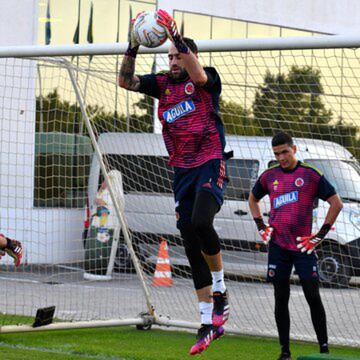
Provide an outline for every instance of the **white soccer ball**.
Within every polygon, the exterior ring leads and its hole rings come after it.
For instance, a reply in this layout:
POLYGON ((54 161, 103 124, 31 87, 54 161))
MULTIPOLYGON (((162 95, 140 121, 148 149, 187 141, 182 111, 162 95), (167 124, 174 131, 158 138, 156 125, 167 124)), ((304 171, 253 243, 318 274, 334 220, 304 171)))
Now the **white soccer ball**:
POLYGON ((149 48, 153 48, 157 47, 161 45, 165 42, 167 38, 167 34, 165 28, 157 23, 157 12, 150 11, 146 11, 138 16, 133 25, 133 30, 135 39, 139 44, 149 48))

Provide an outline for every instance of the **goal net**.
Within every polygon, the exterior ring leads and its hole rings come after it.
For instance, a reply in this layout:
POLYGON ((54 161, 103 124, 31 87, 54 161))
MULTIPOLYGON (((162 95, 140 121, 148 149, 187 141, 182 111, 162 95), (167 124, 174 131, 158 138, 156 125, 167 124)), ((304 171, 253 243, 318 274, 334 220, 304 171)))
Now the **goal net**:
MULTIPOLYGON (((36 48, 26 59, 20 48, 19 58, 2 56, 0 62, 1 108, 1 232, 24 243, 25 253, 23 264, 16 270, 8 257, 2 257, 0 282, 3 290, 0 297, 3 331, 11 324, 32 324, 37 309, 55 305, 55 316, 59 323, 104 326, 119 323, 143 323, 138 314, 148 313, 156 324, 198 328, 198 308, 190 270, 176 225, 172 183, 173 171, 167 164, 168 156, 161 136, 161 125, 157 117, 157 101, 145 95, 124 90, 117 86, 117 75, 123 55, 98 55, 94 44, 91 55, 66 56, 68 51, 52 57, 45 47, 36 48)), ((200 44, 200 60, 203 65, 216 67, 222 80, 221 113, 227 138, 227 150, 234 150, 234 156, 228 163, 230 183, 226 191, 225 202, 215 221, 215 227, 221 239, 225 271, 231 306, 231 315, 226 327, 229 332, 267 336, 277 336, 273 311, 274 303, 272 286, 266 282, 267 250, 258 237, 247 203, 251 188, 259 175, 275 162, 271 149, 271 136, 282 129, 294 136, 299 159, 319 168, 333 184, 344 201, 344 208, 335 225, 318 251, 322 298, 327 313, 330 342, 360 346, 358 327, 360 319, 359 297, 360 275, 360 145, 359 135, 360 113, 360 51, 358 47, 347 48, 337 44, 330 48, 325 40, 299 46, 296 40, 284 44, 283 39, 271 39, 272 45, 257 40, 244 42, 209 41, 200 44)), ((315 341, 309 310, 297 274, 293 272, 290 301, 291 333, 292 338, 315 341)), ((164 50, 153 49, 159 53, 141 53, 136 60, 136 74, 146 74, 167 69, 167 58, 164 50)), ((320 229, 329 206, 320 200, 313 209, 313 231, 320 229)), ((267 199, 261 202, 264 218, 268 219, 270 207, 267 199)))

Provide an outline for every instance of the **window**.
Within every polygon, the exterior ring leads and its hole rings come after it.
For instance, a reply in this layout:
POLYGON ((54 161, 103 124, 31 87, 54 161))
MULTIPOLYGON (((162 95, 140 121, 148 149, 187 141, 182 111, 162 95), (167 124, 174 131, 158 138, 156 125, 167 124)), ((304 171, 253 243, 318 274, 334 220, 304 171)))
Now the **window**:
MULTIPOLYGON (((105 161, 109 164, 110 169, 118 169, 123 175, 124 193, 134 193, 138 192, 147 193, 153 193, 172 194, 172 187, 173 171, 167 164, 168 160, 167 157, 143 155, 127 155, 109 154, 105 157, 105 161)), ((103 180, 103 178, 101 174, 99 181, 99 187, 103 180)))
POLYGON ((247 200, 249 196, 250 192, 252 188, 255 183, 258 176, 259 166, 259 161, 255 160, 235 159, 230 159, 228 162, 228 171, 230 182, 226 190, 225 195, 225 199, 230 200, 247 200))
POLYGON ((323 173, 326 178, 335 188, 340 197, 341 197, 345 200, 357 202, 360 202, 360 167, 358 163, 354 161, 335 160, 321 159, 309 159, 304 161, 314 166, 319 169, 323 173))
POLYGON ((34 207, 41 207, 68 208, 81 208, 85 206, 87 186, 87 181, 89 173, 91 156, 78 156, 62 154, 46 154, 43 153, 36 156, 35 165, 35 178, 34 201, 34 207))
POLYGON ((34 191, 34 207, 41 207, 70 208, 80 208, 85 206, 88 179, 90 168, 90 163, 93 151, 90 139, 86 136, 61 133, 50 132, 48 133, 37 133, 35 139, 35 168, 34 191))
MULTIPOLYGON (((130 155, 108 154, 105 160, 109 165, 109 169, 116 169, 122 172, 123 176, 124 193, 147 193, 168 194, 173 194, 172 183, 174 173, 172 169, 167 165, 168 159, 165 157, 130 155)), ((230 159, 228 162, 228 171, 230 182, 225 193, 225 199, 232 200, 247 200, 251 189, 257 179, 259 167, 259 162, 256 160, 230 159)), ((103 180, 103 175, 99 176, 99 187, 103 180)))

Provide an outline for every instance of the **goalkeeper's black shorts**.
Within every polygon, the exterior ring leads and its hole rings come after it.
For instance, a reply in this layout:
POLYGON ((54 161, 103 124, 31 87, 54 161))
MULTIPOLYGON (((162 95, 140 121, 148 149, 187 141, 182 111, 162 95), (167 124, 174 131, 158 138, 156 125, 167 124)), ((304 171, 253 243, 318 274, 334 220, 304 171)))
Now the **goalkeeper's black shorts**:
POLYGON ((229 181, 227 176, 228 172, 226 162, 226 160, 218 159, 212 159, 198 167, 192 168, 175 168, 175 173, 173 185, 175 200, 175 208, 183 222, 190 222, 193 207, 197 192, 202 191, 210 192, 220 207, 224 200, 224 193, 229 181))
POLYGON ((301 280, 319 279, 316 254, 312 253, 309 255, 300 251, 287 250, 282 248, 274 242, 270 241, 268 255, 268 259, 267 282, 289 280, 294 265, 297 274, 301 280))

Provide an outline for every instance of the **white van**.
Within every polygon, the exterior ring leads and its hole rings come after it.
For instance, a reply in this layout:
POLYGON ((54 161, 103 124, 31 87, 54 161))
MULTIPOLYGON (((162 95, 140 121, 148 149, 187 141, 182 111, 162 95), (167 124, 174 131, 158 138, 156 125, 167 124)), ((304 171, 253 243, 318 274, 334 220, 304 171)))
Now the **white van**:
MULTIPOLYGON (((103 133, 97 141, 108 165, 121 171, 123 175, 126 208, 125 213, 139 256, 147 263, 155 263, 159 241, 161 237, 168 240, 171 264, 175 266, 188 266, 187 260, 184 254, 176 224, 172 186, 172 170, 167 165, 167 154, 161 134, 115 133, 103 133)), ((271 147, 271 138, 263 137, 227 136, 227 150, 234 150, 234 156, 228 163, 230 183, 226 191, 225 202, 215 219, 215 227, 221 239, 226 272, 235 275, 259 276, 266 274, 266 248, 262 243, 257 233, 247 202, 250 190, 260 174, 275 162, 271 147)), ((352 276, 360 276, 360 166, 354 157, 343 147, 335 143, 317 140, 293 139, 298 149, 297 158, 314 165, 321 170, 334 186, 344 202, 344 208, 337 221, 318 251, 320 275, 323 282, 346 286, 352 276)), ((94 156, 92 161, 89 180, 89 204, 93 204, 98 187, 102 180, 98 159, 94 156)), ((314 209, 313 224, 313 231, 319 229, 323 223, 329 204, 320 200, 314 209)), ((266 221, 270 208, 269 202, 266 196, 262 202, 263 215, 266 221)), ((124 245, 120 250, 122 258, 127 256, 124 245)), ((130 266, 127 259, 123 266, 130 266)))

